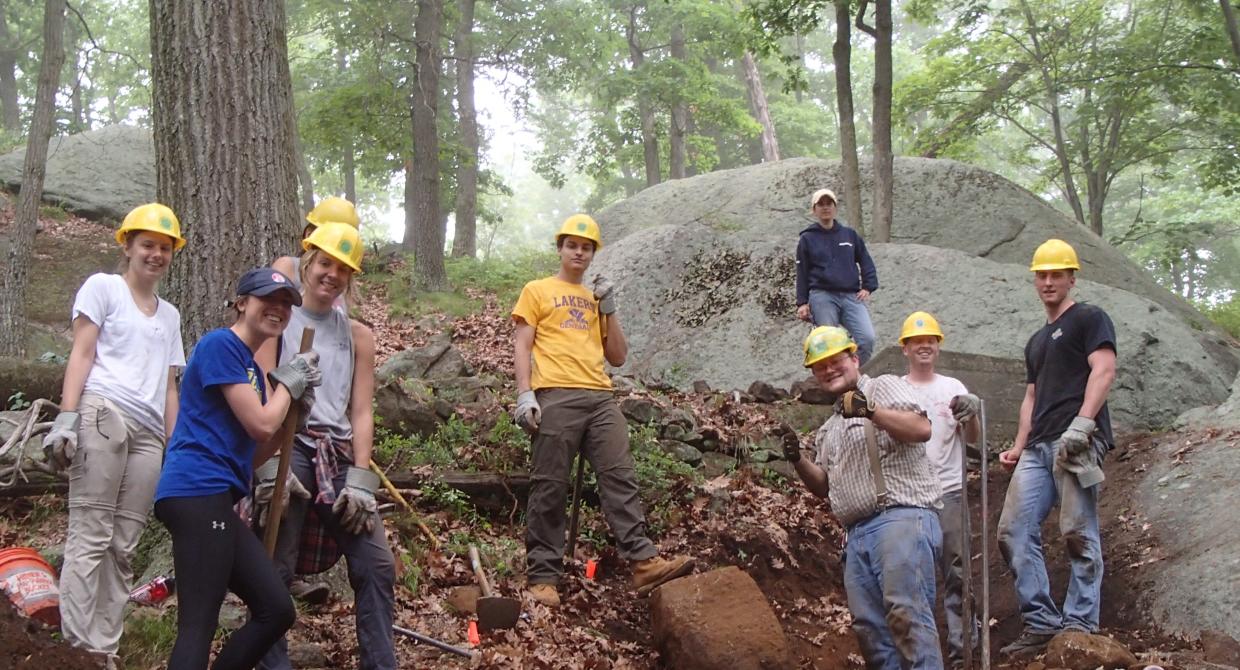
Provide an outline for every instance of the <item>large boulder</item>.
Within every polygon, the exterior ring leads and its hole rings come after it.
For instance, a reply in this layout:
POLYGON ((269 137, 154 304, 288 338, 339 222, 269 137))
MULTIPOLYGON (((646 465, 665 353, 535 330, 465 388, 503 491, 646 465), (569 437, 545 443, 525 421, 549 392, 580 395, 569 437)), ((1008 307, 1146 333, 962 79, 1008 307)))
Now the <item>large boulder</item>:
MULTIPOLYGON (((53 137, 49 144, 43 199, 91 219, 107 218, 119 221, 135 206, 154 200, 156 195, 156 169, 152 134, 149 129, 120 125, 114 125, 73 135, 53 137)), ((24 146, 0 157, 0 184, 15 191, 20 189, 25 150, 24 146)))
MULTIPOLYGON (((1027 263, 1037 245, 1051 236, 1066 239, 1076 247, 1083 261, 1076 298, 1104 306, 1116 323, 1121 367, 1110 401, 1117 423, 1134 427, 1165 426, 1175 418, 1175 411, 1162 398, 1177 397, 1180 407, 1222 403, 1240 362, 1223 335, 1187 303, 1165 290, 1120 253, 1025 190, 993 174, 950 161, 905 158, 896 162, 895 244, 870 244, 881 286, 870 307, 881 347, 895 342, 906 314, 923 308, 936 314, 947 332, 945 349, 1020 361, 1027 338, 1044 323, 1044 313, 1033 289, 1027 263)), ((664 380, 703 379, 715 388, 747 388, 755 379, 786 387, 805 378, 800 347, 808 327, 794 318, 794 249, 799 231, 809 224, 807 196, 815 187, 840 183, 836 162, 795 159, 664 183, 601 211, 599 216, 606 241, 594 269, 617 282, 631 352, 625 373, 664 380)))

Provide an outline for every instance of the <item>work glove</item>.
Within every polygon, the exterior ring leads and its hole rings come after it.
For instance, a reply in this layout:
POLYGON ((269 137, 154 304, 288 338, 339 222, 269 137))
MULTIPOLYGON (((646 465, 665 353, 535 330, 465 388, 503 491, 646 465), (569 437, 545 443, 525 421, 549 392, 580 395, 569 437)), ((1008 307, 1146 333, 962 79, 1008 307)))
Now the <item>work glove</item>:
MULTIPOLYGON (((258 516, 259 525, 265 528, 267 526, 271 505, 274 495, 278 473, 279 457, 275 456, 266 461, 256 470, 255 475, 257 482, 253 497, 253 511, 258 516)), ((281 515, 282 519, 286 517, 290 499, 293 494, 304 500, 310 499, 311 495, 289 468, 281 507, 282 511, 281 515)))
POLYGON ((315 387, 307 387, 303 392, 302 397, 297 401, 300 405, 298 419, 298 423, 296 427, 297 433, 305 433, 311 412, 316 400, 316 394, 315 387))
POLYGON ((858 389, 843 393, 836 403, 836 412, 846 418, 870 418, 876 409, 875 404, 858 389))
POLYGON ((80 423, 80 414, 75 411, 62 411, 57 416, 49 432, 43 439, 43 446, 46 462, 57 470, 67 469, 72 461, 77 449, 78 430, 80 423))
POLYGON ((958 423, 964 423, 970 420, 979 414, 981 407, 981 401, 979 397, 973 394, 966 393, 953 397, 949 406, 953 416, 958 423))
POLYGON ((787 461, 794 464, 800 461, 802 457, 799 438, 795 432, 787 432, 782 435, 781 440, 784 458, 787 461))
POLYGON ((598 309, 601 314, 608 315, 612 314, 616 311, 615 292, 615 286, 611 281, 600 275, 595 277, 593 290, 595 298, 598 302, 598 309))
POLYGON ((345 486, 338 495, 332 509, 337 516, 342 527, 351 534, 369 533, 373 530, 375 518, 377 517, 377 504, 374 493, 380 483, 377 475, 369 469, 351 466, 347 470, 345 486))
POLYGON ((1089 449, 1092 434, 1096 426, 1095 420, 1077 415, 1072 421, 1069 427, 1059 438, 1060 446, 1060 452, 1064 452, 1069 457, 1083 453, 1089 449))
POLYGON ((308 387, 314 387, 320 385, 322 376, 318 364, 319 357, 317 352, 310 351, 296 354, 286 363, 272 370, 268 376, 274 382, 284 385, 295 400, 300 400, 308 387))
POLYGON ((514 417, 517 424, 532 434, 537 431, 541 418, 541 408, 536 398, 534 391, 530 390, 519 393, 516 407, 514 411, 514 417))

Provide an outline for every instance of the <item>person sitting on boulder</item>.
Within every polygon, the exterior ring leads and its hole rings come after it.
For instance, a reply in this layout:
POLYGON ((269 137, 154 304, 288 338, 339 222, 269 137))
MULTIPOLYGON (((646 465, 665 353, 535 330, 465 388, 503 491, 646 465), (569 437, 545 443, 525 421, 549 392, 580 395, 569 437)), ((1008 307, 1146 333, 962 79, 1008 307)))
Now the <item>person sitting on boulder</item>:
POLYGON ((240 276, 233 304, 237 317, 233 326, 210 331, 197 342, 184 374, 179 414, 155 495, 155 516, 170 530, 177 585, 177 636, 167 667, 193 670, 206 668, 226 592, 231 590, 245 602, 251 614, 247 622, 228 637, 212 665, 216 670, 252 668, 295 622, 296 610, 279 573, 258 538, 238 516, 233 506, 249 493, 253 465, 266 461, 278 447, 276 436, 292 403, 300 401, 305 412, 313 402, 312 388, 322 380, 314 351, 297 355, 265 376, 253 356, 266 340, 280 336, 301 297, 287 277, 271 268, 255 268, 240 276))
POLYGON ((73 341, 63 380, 60 411, 43 443, 50 465, 69 472, 69 518, 60 583, 61 630, 67 642, 103 656, 111 668, 119 646, 132 575, 131 559, 147 520, 167 438, 179 415, 175 370, 185 365, 178 309, 156 295, 157 283, 166 275, 175 252, 185 245, 175 213, 163 204, 151 203, 133 209, 114 235, 124 252, 120 275, 100 273, 90 276, 78 291, 72 309, 73 341))
POLYGON ((1099 627, 1103 562, 1098 511, 1103 457, 1114 443, 1106 399, 1116 373, 1116 332, 1108 315, 1098 306, 1075 302, 1070 296, 1080 265, 1074 249, 1062 240, 1050 239, 1035 251, 1030 269, 1034 274, 1034 285, 1046 313, 1046 324, 1031 337, 1025 348, 1026 388, 1013 447, 999 454, 1003 467, 1013 469, 997 531, 999 547, 1013 574, 1024 627, 1021 637, 1001 649, 1002 654, 1033 652, 1047 646, 1055 634, 1067 629, 1093 634, 1099 627), (1071 567, 1063 609, 1052 599, 1043 555, 1041 529, 1057 499, 1060 507, 1059 522, 1071 567))
POLYGON ((595 277, 592 289, 583 285, 583 278, 602 242, 598 225, 589 215, 577 214, 567 218, 555 238, 561 268, 556 275, 526 283, 511 315, 515 323, 514 364, 518 395, 514 420, 533 435, 532 482, 528 500, 526 541, 528 591, 535 600, 552 608, 560 604, 557 585, 562 575, 569 476, 574 455, 580 451, 596 471, 602 508, 622 557, 633 562, 633 587, 641 594, 692 571, 695 562, 688 557, 661 558, 647 534, 625 419, 613 395, 611 382, 604 364, 623 365, 628 349, 617 312, 614 285, 603 277, 595 277))
MULTIPOLYGON (((282 522, 279 526, 274 559, 285 582, 290 583, 300 567, 299 550, 306 545, 306 536, 330 538, 336 550, 309 569, 319 571, 329 569, 343 553, 353 593, 360 666, 363 670, 396 670, 393 630, 395 601, 395 564, 376 505, 375 493, 380 481, 370 468, 374 430, 373 409, 375 361, 375 339, 371 330, 332 307, 337 298, 348 293, 361 267, 363 249, 357 229, 342 223, 326 223, 316 228, 302 243, 305 252, 298 265, 302 274, 301 305, 293 308, 290 321, 278 343, 272 339, 256 357, 261 365, 278 359, 285 363, 295 358, 305 327, 313 328, 323 382, 315 391, 314 405, 295 436, 282 522)), ((266 527, 277 475, 278 458, 272 457, 257 469, 254 516, 259 527, 266 527)), ((267 670, 291 669, 286 640, 280 639, 258 666, 267 670)))
POLYGON ((835 218, 838 200, 830 189, 819 189, 811 195, 811 213, 817 221, 800 232, 796 253, 796 293, 797 317, 818 325, 843 326, 857 343, 859 362, 864 365, 872 355, 876 336, 866 304, 878 286, 876 267, 860 234, 835 218))
MULTIPOLYGON (((347 224, 356 230, 360 229, 360 221, 353 203, 343 197, 330 196, 320 201, 306 217, 307 224, 303 227, 302 236, 303 243, 319 226, 331 223, 347 224)), ((281 256, 272 263, 272 267, 292 279, 297 290, 301 290, 300 255, 281 256)), ((340 295, 332 305, 347 314, 348 300, 356 298, 347 292, 340 295)))
MULTIPOLYGON (((944 335, 937 320, 928 312, 918 311, 909 315, 903 323, 899 341, 908 363, 908 372, 903 378, 914 391, 923 409, 927 411, 932 427, 932 437, 926 443, 927 456, 942 485, 942 507, 938 513, 943 537, 940 567, 943 577, 944 595, 943 599, 948 636, 947 645, 950 664, 954 667, 963 665, 963 574, 970 564, 970 556, 964 552, 969 527, 962 518, 963 486, 962 460, 966 442, 976 444, 981 428, 979 414, 981 403, 958 379, 937 373, 936 368, 944 335)), ((979 642, 980 627, 975 615, 971 622, 973 645, 979 642)))
POLYGON ((936 562, 941 550, 942 538, 938 515, 941 486, 925 453, 924 442, 932 437, 932 426, 908 382, 892 374, 871 378, 861 373, 856 345, 844 329, 832 326, 816 327, 804 341, 805 364, 823 388, 838 397, 833 415, 817 430, 814 461, 802 457, 794 434, 784 441, 784 454, 811 493, 829 500, 832 511, 847 530, 843 578, 854 629, 868 668, 940 670, 943 665, 934 615, 936 562))

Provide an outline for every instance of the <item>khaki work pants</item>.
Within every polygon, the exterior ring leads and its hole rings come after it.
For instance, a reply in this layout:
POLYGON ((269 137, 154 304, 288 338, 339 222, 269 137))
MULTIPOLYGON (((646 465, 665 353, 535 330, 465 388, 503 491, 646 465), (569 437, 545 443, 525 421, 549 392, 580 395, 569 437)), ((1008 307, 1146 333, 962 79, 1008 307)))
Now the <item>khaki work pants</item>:
POLYGON ((64 638, 75 646, 110 654, 116 653, 123 628, 124 609, 133 578, 131 560, 150 511, 161 468, 165 437, 134 421, 109 400, 88 393, 81 398, 79 409, 81 420, 78 436, 78 449, 69 468, 69 521, 60 582, 60 611, 64 638))
POLYGON ((535 392, 541 408, 541 422, 533 444, 533 464, 532 483, 527 506, 527 581, 532 584, 543 583, 556 584, 562 572, 567 520, 566 510, 573 458, 580 450, 589 461, 597 476, 601 506, 622 558, 629 560, 644 560, 657 555, 657 549, 647 536, 633 459, 629 449, 627 423, 610 391, 578 389, 543 389, 535 392))

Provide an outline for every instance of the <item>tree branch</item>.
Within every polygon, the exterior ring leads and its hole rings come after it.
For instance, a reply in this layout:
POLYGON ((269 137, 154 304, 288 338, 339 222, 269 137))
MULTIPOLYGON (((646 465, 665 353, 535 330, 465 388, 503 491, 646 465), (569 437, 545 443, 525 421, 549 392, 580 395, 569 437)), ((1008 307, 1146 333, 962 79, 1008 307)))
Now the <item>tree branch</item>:
POLYGON ((876 28, 868 25, 864 22, 864 16, 870 0, 860 0, 860 4, 857 13, 855 21, 855 26, 872 37, 873 38, 877 38, 877 33, 876 28))

